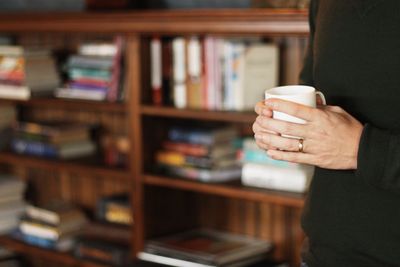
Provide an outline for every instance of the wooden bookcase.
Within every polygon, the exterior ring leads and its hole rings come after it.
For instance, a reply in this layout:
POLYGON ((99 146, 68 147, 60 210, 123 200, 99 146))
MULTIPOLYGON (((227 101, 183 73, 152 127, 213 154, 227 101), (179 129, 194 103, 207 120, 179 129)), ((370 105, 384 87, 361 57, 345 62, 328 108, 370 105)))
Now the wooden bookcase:
MULTIPOLYGON (((157 175, 153 170, 153 153, 165 133, 165 128, 175 122, 211 124, 221 123, 237 125, 249 129, 256 116, 253 112, 238 112, 204 111, 153 106, 150 101, 151 89, 149 85, 148 58, 148 40, 153 34, 171 36, 197 34, 201 35, 208 34, 226 36, 304 37, 308 35, 307 11, 301 10, 278 10, 253 9, 247 10, 138 11, 125 13, 52 14, 22 14, 2 15, 0 19, 0 32, 17 36, 22 40, 31 40, 35 43, 52 44, 57 46, 70 39, 77 41, 98 35, 105 36, 122 35, 126 41, 125 64, 125 84, 129 97, 124 103, 102 103, 83 101, 71 101, 55 99, 35 99, 27 101, 0 100, 0 105, 11 104, 17 105, 22 115, 30 118, 54 116, 101 122, 106 127, 128 134, 131 144, 129 166, 125 169, 110 168, 91 162, 71 162, 55 161, 0 152, 0 165, 15 172, 24 179, 34 179, 36 198, 41 203, 58 194, 90 210, 94 208, 94 201, 100 194, 126 190, 131 195, 134 227, 123 229, 128 234, 133 258, 143 248, 146 238, 194 227, 208 227, 272 240, 277 245, 271 256, 276 259, 289 261, 294 267, 300 261, 300 247, 303 237, 299 222, 305 196, 244 187, 240 183, 208 184, 157 175)), ((50 251, 29 246, 6 237, 0 237, 0 244, 20 253, 69 266, 101 266, 78 260, 68 254, 50 251)), ((109 233, 122 230, 109 227, 109 233)))

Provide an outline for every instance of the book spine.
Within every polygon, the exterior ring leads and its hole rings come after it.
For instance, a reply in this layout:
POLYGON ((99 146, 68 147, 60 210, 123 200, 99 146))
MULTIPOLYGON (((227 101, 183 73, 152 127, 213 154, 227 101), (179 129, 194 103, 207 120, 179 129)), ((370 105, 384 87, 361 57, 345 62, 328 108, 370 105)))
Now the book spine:
POLYGON ((186 43, 185 39, 180 37, 174 39, 172 44, 173 48, 173 72, 174 88, 173 92, 174 98, 174 103, 175 107, 180 108, 186 108, 187 106, 186 69, 185 67, 186 63, 185 51, 186 43))
POLYGON ((57 158, 59 155, 57 149, 51 145, 40 142, 21 140, 23 139, 14 138, 11 144, 13 151, 20 154, 24 154, 38 156, 53 158, 57 158))
POLYGON ((189 155, 196 156, 205 156, 209 155, 210 152, 208 147, 200 145, 196 145, 185 143, 168 142, 164 142, 162 147, 166 150, 169 150, 178 152, 189 155))
POLYGON ((152 98, 153 104, 157 105, 161 105, 163 101, 162 96, 162 46, 161 39, 158 37, 154 37, 151 41, 150 47, 151 57, 151 80, 152 94, 152 98))
POLYGON ((188 93, 188 106, 192 108, 201 108, 202 102, 201 97, 202 99, 202 79, 201 75, 202 71, 202 65, 201 45, 200 41, 198 37, 193 37, 188 41, 187 52, 187 57, 188 65, 187 63, 188 75, 188 87, 187 85, 188 93))
POLYGON ((180 129, 176 128, 172 128, 169 132, 169 138, 171 141, 178 142, 183 142, 193 144, 207 145, 212 145, 214 141, 213 135, 208 133, 195 131, 187 131, 180 129))

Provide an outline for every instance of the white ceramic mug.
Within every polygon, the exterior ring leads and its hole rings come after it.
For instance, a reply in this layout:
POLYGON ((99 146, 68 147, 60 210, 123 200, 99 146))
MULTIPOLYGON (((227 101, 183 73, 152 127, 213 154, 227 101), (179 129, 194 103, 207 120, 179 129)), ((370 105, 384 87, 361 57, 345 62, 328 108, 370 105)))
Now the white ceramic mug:
MULTIPOLYGON (((316 97, 318 94, 322 100, 323 104, 326 105, 326 101, 324 96, 321 92, 317 91, 314 87, 301 85, 290 85, 286 86, 275 87, 265 91, 265 100, 273 98, 281 99, 316 108, 316 102, 317 104, 316 97)), ((304 120, 278 111, 273 111, 273 118, 276 119, 291 122, 303 124, 306 122, 304 120)))

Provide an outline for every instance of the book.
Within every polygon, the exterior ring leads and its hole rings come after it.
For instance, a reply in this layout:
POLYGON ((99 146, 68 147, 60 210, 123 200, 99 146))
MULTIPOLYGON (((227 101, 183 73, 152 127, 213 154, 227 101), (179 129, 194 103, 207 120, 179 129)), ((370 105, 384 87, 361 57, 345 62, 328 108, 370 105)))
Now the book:
POLYGON ((91 260, 100 263, 106 264, 110 264, 114 266, 125 266, 130 260, 129 252, 128 247, 118 244, 114 242, 108 242, 97 239, 93 239, 85 238, 79 240, 74 250, 74 255, 78 258, 91 260))
POLYGON ((231 141, 235 139, 237 135, 237 131, 233 128, 229 127, 215 128, 190 128, 172 127, 168 132, 168 137, 170 141, 177 142, 181 142, 193 144, 205 145, 209 146, 218 144, 219 143, 225 143, 231 141))
POLYGON ((79 136, 88 135, 91 127, 85 124, 75 123, 71 123, 60 121, 34 122, 20 121, 15 124, 14 129, 17 133, 41 136, 44 140, 37 140, 46 142, 57 143, 67 142, 79 136))
POLYGON ((203 101, 202 100, 202 91, 203 87, 202 70, 203 70, 202 65, 202 45, 200 39, 195 36, 187 39, 187 83, 187 103, 189 108, 199 109, 202 108, 203 101))
POLYGON ((113 67, 113 58, 109 56, 93 56, 77 55, 73 55, 68 58, 67 64, 68 68, 72 68, 94 69, 107 70, 111 70, 113 67))
POLYGON ((188 155, 179 152, 171 151, 158 151, 156 154, 156 161, 162 165, 183 166, 189 166, 206 169, 212 169, 214 170, 220 168, 224 168, 232 166, 237 164, 236 157, 235 159, 235 154, 228 155, 224 157, 213 158, 209 157, 203 157, 188 155))
POLYGON ((72 159, 86 156, 93 155, 96 150, 96 146, 91 140, 86 140, 58 145, 54 145, 43 142, 35 141, 29 141, 22 139, 17 138, 13 138, 11 145, 12 150, 16 153, 20 154, 51 158, 64 159, 72 159))
POLYGON ((186 44, 187 46, 185 39, 180 37, 176 37, 178 38, 173 39, 172 43, 173 57, 173 92, 174 106, 177 108, 187 108, 187 97, 186 74, 186 44))
POLYGON ((163 166, 169 174, 179 177, 208 183, 217 183, 231 181, 240 179, 242 171, 242 167, 238 165, 227 168, 224 168, 212 170, 203 169, 199 168, 192 167, 172 166, 163 166))
POLYGON ((30 236, 38 237, 44 239, 54 241, 60 240, 66 237, 70 237, 74 234, 77 234, 84 224, 86 220, 79 221, 73 224, 71 224, 67 227, 61 228, 59 225, 55 226, 48 224, 42 223, 38 221, 32 220, 28 218, 21 219, 19 226, 19 230, 24 234, 30 236))
POLYGON ((57 88, 55 92, 55 97, 59 98, 72 99, 88 100, 97 101, 102 101, 106 100, 107 96, 107 90, 89 90, 85 89, 67 88, 57 88))
MULTIPOLYGON (((152 261, 152 255, 159 261, 161 257, 168 258, 176 261, 167 263, 176 266, 243 266, 244 260, 247 265, 249 260, 258 260, 271 250, 272 244, 268 241, 260 240, 244 236, 227 233, 206 229, 198 229, 146 241, 144 252, 139 254, 139 259, 152 261)), ((162 264, 167 262, 158 262, 162 264)))
POLYGON ((26 183, 20 180, 16 177, 11 175, 4 174, 0 174, 0 200, 5 197, 13 196, 13 197, 22 195, 24 192, 26 188, 26 183))
POLYGON ((241 180, 244 185, 249 186, 264 188, 274 190, 302 193, 306 192, 312 178, 314 171, 314 166, 303 165, 298 168, 284 168, 271 165, 251 163, 245 163, 243 167, 241 180))
POLYGON ((33 219, 53 225, 58 225, 66 221, 78 219, 84 216, 82 212, 74 206, 68 203, 61 201, 53 201, 41 207, 30 205, 28 205, 26 211, 26 215, 33 219))
POLYGON ((246 48, 244 56, 243 69, 238 71, 243 71, 244 81, 242 87, 238 89, 240 94, 237 97, 238 103, 237 110, 253 110, 256 103, 264 99, 264 91, 269 88, 272 88, 278 85, 279 71, 279 47, 275 44, 272 43, 268 44, 251 44, 246 48))
POLYGON ((233 143, 228 142, 225 144, 221 144, 210 146, 195 144, 180 142, 164 141, 162 144, 162 148, 165 150, 179 152, 183 154, 188 155, 200 157, 207 157, 216 158, 234 154, 235 153, 235 149, 232 144, 233 143))
POLYGON ((12 232, 12 237, 16 239, 24 242, 31 245, 41 247, 47 249, 51 249, 65 252, 70 250, 74 247, 75 243, 75 239, 71 237, 68 237, 57 240, 43 238, 38 236, 32 235, 27 234, 20 231, 21 230, 17 230, 12 232))
POLYGON ((85 140, 89 140, 90 138, 90 133, 87 131, 79 131, 68 133, 70 134, 54 135, 52 136, 26 132, 22 131, 18 131, 14 132, 14 137, 18 139, 22 139, 28 141, 34 141, 47 143, 55 145, 59 145, 61 144, 75 142, 85 140))
POLYGON ((150 44, 150 48, 151 54, 150 52, 151 70, 151 78, 152 98, 153 104, 157 105, 161 105, 162 103, 162 77, 162 67, 163 63, 162 58, 162 43, 160 38, 158 37, 153 37, 150 44))
POLYGON ((106 221, 112 223, 122 224, 127 225, 132 225, 133 221, 131 214, 131 208, 130 199, 127 194, 120 194, 118 195, 112 195, 107 197, 103 197, 99 199, 97 203, 96 214, 98 219, 102 221, 106 221))

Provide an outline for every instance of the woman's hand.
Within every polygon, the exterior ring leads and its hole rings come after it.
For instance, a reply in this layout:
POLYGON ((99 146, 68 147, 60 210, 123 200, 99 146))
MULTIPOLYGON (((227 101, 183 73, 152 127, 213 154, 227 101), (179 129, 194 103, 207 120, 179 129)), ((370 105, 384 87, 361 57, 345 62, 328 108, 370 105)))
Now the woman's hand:
POLYGON ((267 150, 268 155, 274 159, 307 164, 329 169, 357 169, 357 158, 359 142, 363 129, 363 125, 353 117, 341 108, 336 106, 322 106, 318 108, 314 108, 278 99, 270 99, 264 103, 264 101, 257 104, 255 109, 258 115, 259 115, 253 125, 253 129, 258 146, 263 149, 267 150), (299 124, 272 119, 272 112, 273 110, 282 112, 305 120, 306 124, 299 124), (299 152, 299 140, 297 139, 283 137, 283 135, 300 137, 303 141, 303 152, 299 152))

